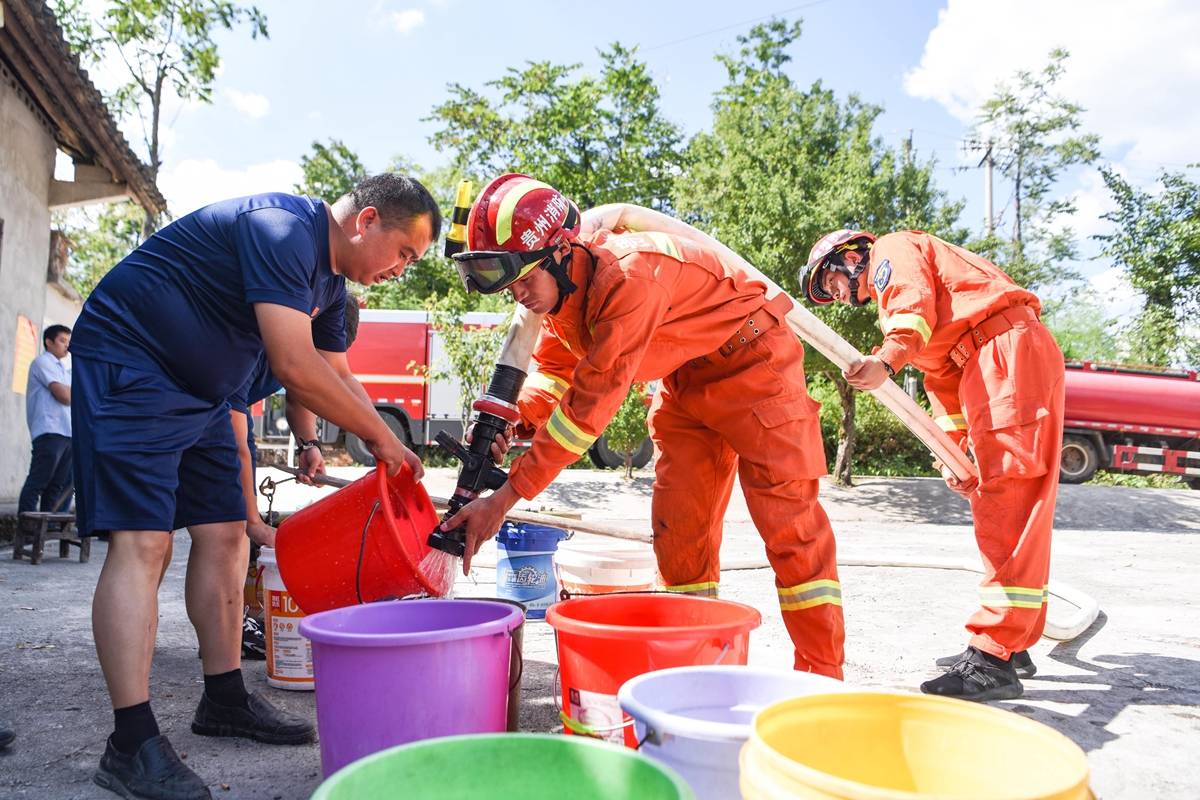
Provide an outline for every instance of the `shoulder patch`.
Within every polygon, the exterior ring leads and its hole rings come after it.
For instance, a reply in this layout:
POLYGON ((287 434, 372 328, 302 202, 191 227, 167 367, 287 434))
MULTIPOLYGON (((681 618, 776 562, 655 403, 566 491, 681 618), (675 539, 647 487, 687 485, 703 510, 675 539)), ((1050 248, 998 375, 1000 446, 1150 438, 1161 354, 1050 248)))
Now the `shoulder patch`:
POLYGON ((875 270, 874 279, 874 284, 877 291, 882 292, 888 284, 892 271, 889 259, 884 259, 875 270))

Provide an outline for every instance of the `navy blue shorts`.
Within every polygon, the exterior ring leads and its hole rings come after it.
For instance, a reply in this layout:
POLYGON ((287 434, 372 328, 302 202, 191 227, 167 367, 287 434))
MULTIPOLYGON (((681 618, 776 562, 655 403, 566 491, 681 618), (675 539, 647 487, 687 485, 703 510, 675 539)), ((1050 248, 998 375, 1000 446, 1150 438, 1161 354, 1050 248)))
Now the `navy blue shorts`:
POLYGON ((190 525, 245 520, 245 506, 239 478, 239 459, 226 402, 215 403, 191 395, 161 373, 74 356, 72 380, 72 414, 77 526, 81 536, 100 535, 115 530, 169 531, 190 525))

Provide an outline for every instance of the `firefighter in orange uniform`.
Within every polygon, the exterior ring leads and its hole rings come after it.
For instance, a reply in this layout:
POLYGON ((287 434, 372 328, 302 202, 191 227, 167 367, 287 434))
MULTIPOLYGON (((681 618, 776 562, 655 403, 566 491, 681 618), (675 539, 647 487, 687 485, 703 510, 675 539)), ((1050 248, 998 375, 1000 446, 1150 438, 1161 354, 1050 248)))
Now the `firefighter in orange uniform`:
POLYGON ((604 430, 635 381, 663 380, 651 407, 649 425, 658 455, 652 505, 654 545, 661 576, 670 590, 705 596, 717 595, 723 518, 736 474, 774 571, 782 614, 795 646, 795 669, 842 677, 844 629, 833 533, 818 499, 818 477, 827 473, 816 404, 806 392, 801 344, 782 321, 792 302, 785 294, 767 303, 765 289, 694 241, 658 233, 579 232, 578 208, 553 188, 523 175, 509 174, 490 182, 473 205, 467 224, 467 249, 453 258, 467 289, 488 293, 510 290, 518 303, 545 315, 534 356, 536 370, 526 382, 517 405, 532 448, 513 464, 507 483, 491 495, 471 502, 442 526, 445 531, 466 525, 468 559, 498 528, 517 500, 534 498, 567 466, 581 457, 604 430))
POLYGON ((1011 699, 1023 693, 1019 677, 1031 677, 1036 670, 1027 651, 1040 638, 1046 619, 1046 592, 1063 425, 1064 367, 1062 354, 1050 332, 1039 321, 1040 301, 984 258, 918 230, 882 235, 841 229, 818 240, 801 275, 802 291, 809 301, 822 305, 836 300, 859 307, 875 300, 884 337, 881 347, 846 371, 846 379, 858 389, 872 390, 909 363, 923 371, 933 415, 944 431, 974 457, 980 478, 963 485, 941 465, 946 482, 969 500, 986 574, 980 588, 981 607, 966 624, 971 637, 965 652, 937 660, 947 673, 920 686, 925 693, 977 700, 1011 699))

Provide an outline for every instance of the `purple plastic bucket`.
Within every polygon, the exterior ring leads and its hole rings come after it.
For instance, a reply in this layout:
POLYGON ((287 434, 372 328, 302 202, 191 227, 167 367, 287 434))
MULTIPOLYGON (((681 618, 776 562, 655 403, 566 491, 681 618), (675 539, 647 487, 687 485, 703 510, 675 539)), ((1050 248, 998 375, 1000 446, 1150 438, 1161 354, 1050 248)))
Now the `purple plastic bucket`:
POLYGON ((326 777, 361 757, 400 744, 433 737, 505 731, 512 632, 525 620, 519 608, 495 602, 434 599, 375 603, 330 610, 303 618, 299 631, 312 642, 315 689, 323 773, 326 777))

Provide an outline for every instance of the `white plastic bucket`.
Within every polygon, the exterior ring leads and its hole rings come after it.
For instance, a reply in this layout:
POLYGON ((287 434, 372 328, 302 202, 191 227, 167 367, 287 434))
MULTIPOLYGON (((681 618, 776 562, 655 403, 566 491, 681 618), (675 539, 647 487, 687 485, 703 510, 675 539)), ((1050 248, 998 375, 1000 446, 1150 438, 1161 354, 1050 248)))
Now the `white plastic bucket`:
POLYGON ((640 675, 624 683, 617 696, 621 709, 633 718, 636 738, 643 754, 677 771, 689 784, 699 800, 722 800, 739 797, 739 752, 752 733, 752 719, 759 710, 782 700, 807 695, 843 692, 850 690, 840 681, 816 674, 738 666, 691 666, 661 670, 640 675))
POLYGON ((310 691, 314 689, 312 648, 309 640, 301 635, 299 624, 304 615, 287 591, 280 574, 273 549, 264 547, 260 552, 258 561, 263 573, 263 603, 265 615, 266 663, 267 683, 275 688, 310 691))
POLYGON ((559 588, 571 596, 605 594, 614 592, 645 591, 653 590, 656 582, 657 564, 652 547, 634 542, 581 542, 572 540, 561 544, 554 556, 555 571, 559 588))

